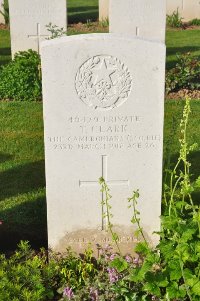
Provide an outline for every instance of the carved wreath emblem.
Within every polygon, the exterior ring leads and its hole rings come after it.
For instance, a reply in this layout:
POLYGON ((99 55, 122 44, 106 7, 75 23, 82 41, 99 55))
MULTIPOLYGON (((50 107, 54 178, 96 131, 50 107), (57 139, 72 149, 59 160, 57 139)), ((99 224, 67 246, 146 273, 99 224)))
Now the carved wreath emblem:
POLYGON ((118 58, 110 56, 103 55, 99 55, 91 58, 86 61, 79 69, 76 75, 75 81, 75 85, 77 93, 80 99, 87 105, 94 108, 110 109, 119 106, 126 101, 130 93, 132 86, 132 79, 130 73, 128 69, 118 58))

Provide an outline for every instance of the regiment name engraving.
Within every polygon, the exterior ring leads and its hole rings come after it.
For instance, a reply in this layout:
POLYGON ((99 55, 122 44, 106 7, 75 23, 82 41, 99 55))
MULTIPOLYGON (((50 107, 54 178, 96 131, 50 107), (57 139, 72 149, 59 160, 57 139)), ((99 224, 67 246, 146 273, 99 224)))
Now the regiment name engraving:
POLYGON ((49 136, 47 142, 50 147, 55 150, 63 150, 67 151, 76 150, 109 150, 113 149, 122 150, 141 150, 156 149, 160 144, 161 139, 160 134, 148 132, 140 132, 141 125, 144 117, 137 115, 131 115, 129 116, 71 116, 66 119, 67 130, 65 135, 55 135, 49 136))

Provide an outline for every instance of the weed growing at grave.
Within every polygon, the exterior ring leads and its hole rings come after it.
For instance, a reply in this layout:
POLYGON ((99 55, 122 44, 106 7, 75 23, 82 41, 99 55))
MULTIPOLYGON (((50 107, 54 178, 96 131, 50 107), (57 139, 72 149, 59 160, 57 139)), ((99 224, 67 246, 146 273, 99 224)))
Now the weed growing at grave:
POLYGON ((111 221, 111 220, 113 216, 111 212, 112 207, 111 206, 109 202, 112 197, 109 192, 110 190, 104 179, 104 178, 101 177, 99 180, 99 182, 101 186, 101 192, 102 192, 104 196, 104 200, 102 202, 102 206, 106 208, 105 211, 104 216, 103 216, 107 221, 108 226, 108 231, 111 233, 112 237, 113 240, 118 250, 119 254, 121 254, 121 253, 118 242, 119 238, 117 234, 113 230, 113 225, 111 221))
POLYGON ((169 26, 175 28, 179 28, 183 27, 183 21, 182 23, 183 18, 181 18, 179 13, 178 8, 176 12, 175 10, 171 15, 167 15, 167 19, 166 20, 167 26, 169 26))
MULTIPOLYGON (((173 170, 168 170, 169 178, 169 184, 165 183, 164 190, 164 198, 162 222, 161 239, 160 243, 155 250, 152 250, 145 239, 140 223, 139 214, 136 207, 139 196, 138 191, 134 192, 132 198, 128 199, 129 203, 132 203, 133 211, 133 223, 137 223, 140 234, 142 234, 144 241, 138 244, 135 249, 139 256, 140 264, 127 273, 126 279, 130 283, 141 285, 140 291, 144 294, 136 294, 134 299, 127 299, 124 293, 124 300, 184 300, 197 301, 200 297, 200 209, 199 205, 194 203, 192 195, 196 189, 200 188, 200 177, 192 183, 190 177, 190 168, 191 164, 188 160, 189 153, 197 148, 197 144, 188 145, 187 138, 187 131, 189 116, 191 112, 189 99, 187 98, 180 126, 180 151, 178 161, 173 170)), ((120 272, 125 272, 128 268, 122 258, 116 256, 111 265, 118 274, 118 280, 122 276, 120 272)))
POLYGON ((198 90, 200 89, 200 60, 197 58, 192 57, 190 53, 188 53, 181 55, 177 54, 177 62, 176 67, 167 72, 166 79, 166 92, 168 93, 173 91, 177 91, 181 89, 198 90))
POLYGON ((56 25, 51 24, 53 23, 48 23, 50 24, 46 25, 47 30, 49 31, 51 35, 48 39, 53 39, 64 36, 65 35, 67 35, 67 32, 63 29, 65 28, 60 28, 56 25))
POLYGON ((0 99, 4 100, 29 101, 41 100, 42 90, 41 78, 40 63, 40 56, 35 51, 29 50, 28 51, 20 52, 15 55, 14 60, 9 63, 8 65, 4 66, 0 69, 0 79, 1 77, 0 86, 0 99))
POLYGON ((109 20, 110 19, 106 18, 104 19, 103 19, 99 21, 99 25, 104 28, 105 28, 109 26, 109 20))
POLYGON ((86 26, 88 28, 92 27, 92 23, 91 19, 87 19, 86 26))

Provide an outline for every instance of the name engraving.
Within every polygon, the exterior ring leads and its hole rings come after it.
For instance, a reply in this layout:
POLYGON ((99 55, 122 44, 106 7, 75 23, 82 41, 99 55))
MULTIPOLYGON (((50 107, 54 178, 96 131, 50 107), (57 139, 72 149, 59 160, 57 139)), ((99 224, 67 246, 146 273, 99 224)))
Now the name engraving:
POLYGON ((59 136, 49 136, 46 142, 51 148, 57 151, 68 151, 77 150, 82 151, 105 150, 137 150, 135 151, 157 149, 161 144, 161 136, 157 133, 152 133, 147 131, 140 131, 143 125, 144 117, 137 115, 128 116, 71 116, 66 119, 67 130, 65 135, 59 136))

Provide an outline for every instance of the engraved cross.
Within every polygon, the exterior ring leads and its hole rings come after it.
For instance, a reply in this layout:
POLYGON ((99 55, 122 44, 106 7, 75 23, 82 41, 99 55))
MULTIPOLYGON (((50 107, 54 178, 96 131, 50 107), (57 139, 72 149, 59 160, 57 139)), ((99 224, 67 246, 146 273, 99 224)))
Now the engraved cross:
MULTIPOLYGON (((103 177, 105 181, 108 186, 129 186, 129 180, 108 180, 107 173, 108 159, 107 155, 102 155, 101 157, 102 171, 102 175, 101 173, 102 179, 103 177)), ((98 181, 83 181, 79 180, 79 185, 80 187, 84 187, 99 186, 100 185, 98 181)), ((102 230, 106 229, 105 228, 104 210, 103 205, 104 198, 104 194, 102 191, 102 230)))
POLYGON ((41 24, 37 23, 37 34, 35 35, 28 35, 28 38, 32 38, 37 39, 37 46, 38 50, 37 48, 38 53, 40 53, 40 42, 42 41, 40 41, 42 37, 49 37, 49 35, 42 35, 41 32, 40 25, 41 24))

